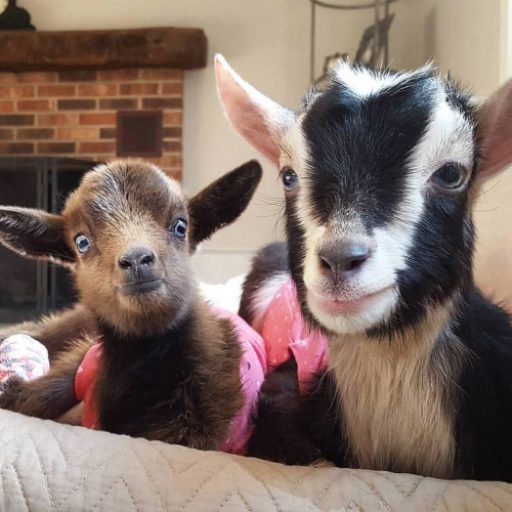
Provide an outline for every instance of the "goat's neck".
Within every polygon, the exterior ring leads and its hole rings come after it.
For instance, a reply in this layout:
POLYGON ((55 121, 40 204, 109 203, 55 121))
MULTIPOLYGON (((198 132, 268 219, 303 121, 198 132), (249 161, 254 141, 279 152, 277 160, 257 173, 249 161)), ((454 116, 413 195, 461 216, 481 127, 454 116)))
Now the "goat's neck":
POLYGON ((162 351, 175 353, 203 351, 208 352, 208 347, 198 339, 197 332, 202 330, 204 325, 208 325, 212 340, 219 338, 218 333, 220 329, 219 321, 209 310, 207 304, 197 297, 190 302, 188 309, 183 312, 178 320, 173 320, 156 331, 153 326, 144 331, 144 324, 132 330, 127 330, 126 325, 122 328, 103 320, 98 321, 99 333, 103 342, 105 355, 108 359, 110 354, 116 358, 128 358, 132 355, 137 358, 141 354, 145 357, 150 357, 152 353, 157 357, 162 351))
POLYGON ((453 301, 431 309, 421 322, 414 326, 406 328, 391 339, 375 339, 363 334, 352 336, 329 336, 330 364, 336 387, 341 399, 338 403, 339 411, 343 419, 355 467, 402 471, 418 471, 424 474, 442 476, 449 475, 454 463, 453 416, 448 413, 449 397, 455 396, 455 383, 467 354, 464 346, 451 330, 450 322, 453 312, 453 301))

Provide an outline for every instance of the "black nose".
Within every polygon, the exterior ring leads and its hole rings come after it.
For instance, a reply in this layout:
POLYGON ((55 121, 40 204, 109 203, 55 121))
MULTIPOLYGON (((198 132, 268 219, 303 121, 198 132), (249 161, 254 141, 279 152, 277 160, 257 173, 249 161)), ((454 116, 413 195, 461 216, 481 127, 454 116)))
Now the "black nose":
POLYGON ((123 255, 119 259, 118 263, 120 268, 124 270, 129 270, 134 269, 138 267, 143 267, 148 268, 152 267, 155 261, 155 256, 154 252, 147 248, 143 247, 138 247, 128 251, 123 255))
POLYGON ((321 249, 318 253, 321 269, 325 272, 329 273, 331 278, 335 281, 349 278, 361 268, 365 261, 369 259, 371 253, 370 248, 366 244, 359 242, 349 242, 351 243, 331 244, 327 245, 321 249))

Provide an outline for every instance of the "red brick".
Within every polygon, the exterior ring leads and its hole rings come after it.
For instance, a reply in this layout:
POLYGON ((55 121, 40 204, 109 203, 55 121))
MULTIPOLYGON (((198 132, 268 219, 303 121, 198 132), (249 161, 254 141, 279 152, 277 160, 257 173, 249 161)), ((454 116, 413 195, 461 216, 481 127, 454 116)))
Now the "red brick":
POLYGON ((17 139, 21 140, 44 139, 53 139, 54 135, 54 130, 50 128, 21 128, 17 130, 17 139))
POLYGON ((28 83, 35 84, 48 83, 52 83, 57 81, 57 73, 53 72, 25 72, 17 74, 17 78, 19 83, 28 83))
POLYGON ((22 98, 29 98, 34 96, 34 86, 23 85, 21 86, 0 86, 0 99, 5 99, 9 98, 13 99, 22 98))
POLYGON ((79 153, 85 154, 106 153, 114 152, 116 149, 116 143, 112 142, 82 142, 79 146, 79 153))
POLYGON ((0 74, 0 83, 3 84, 16 84, 17 82, 17 75, 13 73, 3 72, 1 73, 0 74))
POLYGON ((44 142, 42 143, 38 143, 37 148, 37 154, 72 154, 76 153, 76 144, 73 142, 44 142))
POLYGON ((149 161, 163 167, 170 168, 182 168, 182 157, 174 155, 165 155, 161 157, 151 158, 145 158, 149 161))
POLYGON ((65 128, 59 128, 56 133, 58 140, 65 140, 63 139, 72 140, 98 140, 98 129, 94 127, 67 127, 65 128))
POLYGON ((181 82, 175 82, 171 83, 166 83, 162 85, 162 94, 169 95, 173 95, 182 96, 183 94, 183 83, 181 82))
POLYGON ((7 143, 0 143, 0 155, 11 155, 30 154, 34 154, 34 145, 31 143, 7 143))
POLYGON ((117 134, 117 132, 116 128, 100 128, 100 138, 103 139, 115 139, 117 134))
POLYGON ((145 79, 170 80, 181 80, 183 77, 183 71, 178 69, 153 69, 150 68, 146 69, 141 69, 141 78, 145 79))
POLYGON ((142 107, 148 109, 182 109, 182 99, 177 97, 175 98, 163 98, 144 98, 142 101, 142 107))
POLYGON ((80 125, 116 125, 116 113, 89 113, 87 114, 81 114, 79 120, 80 125))
POLYGON ((103 99, 99 100, 99 108, 105 110, 130 109, 137 109, 137 99, 123 98, 117 98, 115 99, 103 99))
POLYGON ((170 177, 180 182, 182 181, 182 172, 181 170, 177 170, 165 169, 164 167, 163 171, 170 177))
POLYGON ((14 130, 10 129, 0 129, 0 140, 13 140, 14 136, 14 130))
POLYGON ((49 111, 54 110, 55 104, 53 101, 44 99, 46 100, 18 100, 17 105, 17 110, 25 112, 30 111, 49 111))
POLYGON ((59 81, 64 82, 85 82, 96 81, 97 77, 97 72, 93 70, 80 70, 78 71, 64 71, 58 73, 58 77, 59 81))
POLYGON ((159 84, 153 83, 133 83, 129 84, 120 84, 120 94, 123 95, 140 95, 138 96, 147 95, 158 94, 159 90, 159 84))
POLYGON ((163 137, 166 138, 181 138, 182 136, 182 131, 181 127, 168 127, 163 129, 163 137))
POLYGON ((137 80, 139 77, 139 69, 119 69, 115 70, 109 70, 99 71, 98 76, 98 80, 103 81, 118 81, 137 80))
POLYGON ((183 125, 182 124, 182 113, 179 111, 175 112, 164 112, 163 118, 164 122, 164 125, 179 126, 183 125))
POLYGON ((39 114, 37 117, 37 125, 40 126, 69 125, 74 125, 78 124, 78 114, 64 113, 57 113, 53 114, 39 114))
POLYGON ((58 97, 68 97, 76 95, 76 85, 60 84, 55 84, 53 85, 45 85, 39 86, 37 91, 39 96, 58 97))
POLYGON ((96 100, 92 99, 63 99, 58 101, 58 110, 94 110, 96 106, 96 100))
POLYGON ((112 152, 111 154, 103 155, 104 154, 94 155, 93 157, 96 162, 101 162, 105 163, 111 161, 115 158, 115 156, 112 152))
POLYGON ((181 152, 182 148, 182 145, 180 141, 164 141, 163 146, 164 151, 173 153, 174 152, 181 152))
POLYGON ((78 94, 80 96, 117 96, 117 84, 103 83, 99 84, 83 84, 79 85, 78 94))
POLYGON ((34 115, 21 115, 15 114, 13 115, 0 115, 0 126, 34 126, 34 115))
POLYGON ((4 100, 0 100, 0 112, 14 112, 14 102, 12 101, 4 100))

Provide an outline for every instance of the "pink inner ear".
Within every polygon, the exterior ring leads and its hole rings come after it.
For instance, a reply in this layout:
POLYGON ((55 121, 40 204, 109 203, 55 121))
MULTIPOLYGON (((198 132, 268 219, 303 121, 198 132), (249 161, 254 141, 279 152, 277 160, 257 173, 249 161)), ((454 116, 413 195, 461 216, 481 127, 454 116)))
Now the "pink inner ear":
POLYGON ((512 80, 509 80, 480 107, 478 111, 478 133, 482 141, 483 149, 483 158, 481 174, 484 178, 495 174, 505 169, 512 161, 512 80))
POLYGON ((221 55, 215 55, 215 69, 218 93, 226 115, 238 133, 256 149, 272 161, 277 164, 279 160, 280 150, 279 143, 285 131, 293 120, 294 116, 293 112, 278 104, 260 93, 236 74, 221 55))

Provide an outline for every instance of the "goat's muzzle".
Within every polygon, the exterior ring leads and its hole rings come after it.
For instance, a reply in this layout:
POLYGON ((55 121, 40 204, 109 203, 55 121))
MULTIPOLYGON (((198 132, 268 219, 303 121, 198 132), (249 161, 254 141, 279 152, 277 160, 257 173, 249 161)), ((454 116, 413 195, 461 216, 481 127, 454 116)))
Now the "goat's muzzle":
POLYGON ((155 271, 156 256, 152 250, 146 247, 137 247, 124 253, 118 260, 118 267, 122 270, 124 281, 119 287, 120 292, 124 295, 131 295, 147 293, 151 292, 159 288, 162 284, 163 280, 155 271))

